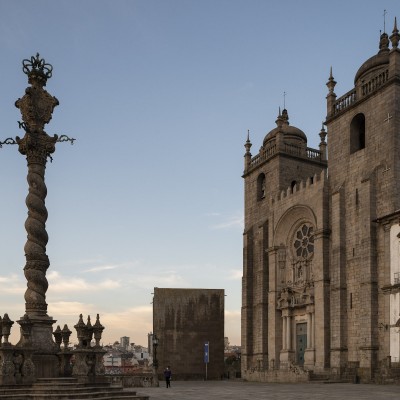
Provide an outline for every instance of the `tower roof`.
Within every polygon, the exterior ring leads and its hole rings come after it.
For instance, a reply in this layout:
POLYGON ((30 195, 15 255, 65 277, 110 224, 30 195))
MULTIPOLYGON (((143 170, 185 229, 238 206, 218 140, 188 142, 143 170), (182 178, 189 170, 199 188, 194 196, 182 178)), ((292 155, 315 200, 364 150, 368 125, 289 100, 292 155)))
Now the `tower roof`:
POLYGON ((380 70, 386 68, 389 63, 389 36, 385 32, 380 35, 379 50, 377 54, 373 56, 363 63, 356 73, 354 82, 356 86, 359 80, 365 80, 369 74, 373 73, 374 74, 380 70))
POLYGON ((286 109, 284 109, 281 114, 280 110, 278 117, 276 121, 277 127, 271 130, 265 137, 263 141, 263 145, 264 147, 271 141, 275 138, 278 132, 283 132, 285 141, 287 141, 296 144, 303 143, 307 143, 307 137, 303 131, 298 128, 294 126, 289 125, 289 118, 288 113, 286 109))

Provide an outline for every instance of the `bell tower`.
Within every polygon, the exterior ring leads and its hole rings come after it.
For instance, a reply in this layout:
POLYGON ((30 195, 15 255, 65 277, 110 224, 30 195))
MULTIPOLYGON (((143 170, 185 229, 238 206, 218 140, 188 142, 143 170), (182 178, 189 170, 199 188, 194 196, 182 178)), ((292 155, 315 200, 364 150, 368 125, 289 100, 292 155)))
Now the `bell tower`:
POLYGON ((329 161, 331 241, 330 265, 331 363, 332 372, 341 375, 349 365, 354 366, 362 379, 370 380, 378 361, 399 350, 391 346, 391 310, 386 305, 393 302, 390 298, 393 294, 393 272, 390 249, 391 231, 398 228, 400 213, 400 156, 400 66, 399 33, 396 20, 391 37, 384 31, 380 36, 378 52, 362 64, 355 76, 354 87, 338 99, 334 91, 336 83, 331 72, 327 85, 329 90, 327 97, 327 117, 326 122, 329 139, 329 161))

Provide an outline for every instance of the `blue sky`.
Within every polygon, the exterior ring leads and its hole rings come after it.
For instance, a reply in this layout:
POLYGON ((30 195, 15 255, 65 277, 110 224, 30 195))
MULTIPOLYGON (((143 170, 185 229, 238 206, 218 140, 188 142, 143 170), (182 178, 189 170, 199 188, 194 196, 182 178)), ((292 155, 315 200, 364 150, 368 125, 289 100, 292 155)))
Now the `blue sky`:
MULTIPOLYGON (((39 52, 55 69, 46 89, 60 101, 47 128, 49 134, 66 134, 77 139, 74 145, 60 143, 46 171, 49 244, 47 250, 51 263, 47 276, 50 285, 47 294, 49 314, 61 324, 68 323, 71 329, 80 315, 101 313, 105 344, 129 335, 134 343, 146 344, 148 332, 152 330, 152 293, 154 287, 224 288, 226 295, 226 334, 232 343, 240 344, 240 325, 243 213, 243 145, 249 128, 255 156, 266 133, 272 129, 285 92, 290 122, 307 133, 310 147, 318 147, 321 124, 326 115, 326 82, 332 65, 338 97, 350 90, 358 67, 378 50, 379 30, 383 29, 383 9, 387 10, 386 29, 390 34, 396 12, 400 18, 399 1, 353 0, 349 1, 297 0, 280 1, 266 0, 162 0, 10 1, 0 0, 0 49, 2 56, 0 83, 0 139, 24 134, 18 130, 19 110, 14 107, 15 100, 23 95, 27 82, 21 68, 21 61, 39 52)), ((5 146, 0 151, 0 292, 1 314, 7 312, 14 321, 23 315, 26 282, 23 276, 27 185, 25 161, 14 146, 5 146)), ((18 328, 14 326, 12 341, 17 341, 18 328)))

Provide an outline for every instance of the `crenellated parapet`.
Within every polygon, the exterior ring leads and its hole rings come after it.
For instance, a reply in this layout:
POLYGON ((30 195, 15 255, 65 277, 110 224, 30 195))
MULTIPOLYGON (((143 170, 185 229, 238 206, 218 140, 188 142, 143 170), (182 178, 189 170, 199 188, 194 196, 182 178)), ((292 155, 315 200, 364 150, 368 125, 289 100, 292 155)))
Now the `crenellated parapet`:
POLYGON ((275 196, 270 198, 271 205, 273 205, 288 198, 295 198, 300 196, 304 197, 313 195, 317 193, 323 189, 328 186, 328 179, 327 170, 323 169, 320 173, 301 181, 296 183, 293 187, 289 186, 286 190, 282 190, 279 194, 275 196))

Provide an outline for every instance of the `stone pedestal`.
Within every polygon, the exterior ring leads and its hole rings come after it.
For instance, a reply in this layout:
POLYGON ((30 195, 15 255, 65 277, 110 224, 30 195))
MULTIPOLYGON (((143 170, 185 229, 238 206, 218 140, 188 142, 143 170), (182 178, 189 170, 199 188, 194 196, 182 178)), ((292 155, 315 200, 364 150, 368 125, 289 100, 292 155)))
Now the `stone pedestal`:
POLYGON ((313 349, 308 349, 308 347, 305 351, 304 356, 304 368, 305 368, 309 370, 314 370, 315 362, 315 350, 313 349))
POLYGON ((289 365, 293 364, 295 359, 295 352, 292 350, 281 350, 280 355, 280 369, 287 369, 289 365))
POLYGON ((31 338, 31 345, 35 350, 32 359, 35 366, 36 376, 38 378, 50 378, 59 376, 59 360, 57 356, 58 350, 57 346, 53 339, 53 324, 57 321, 46 315, 43 316, 31 315, 29 317, 32 323, 31 338))

